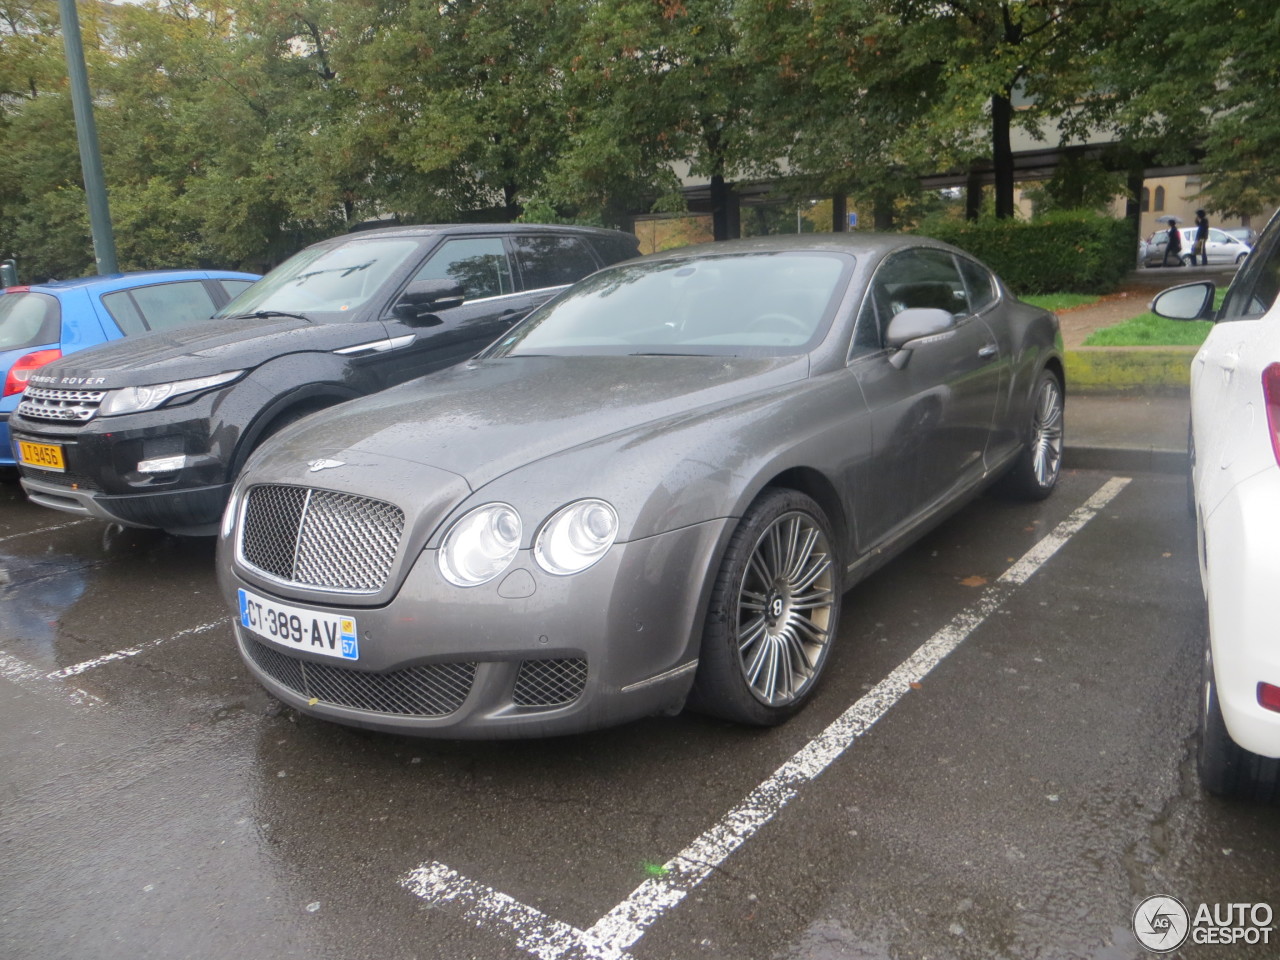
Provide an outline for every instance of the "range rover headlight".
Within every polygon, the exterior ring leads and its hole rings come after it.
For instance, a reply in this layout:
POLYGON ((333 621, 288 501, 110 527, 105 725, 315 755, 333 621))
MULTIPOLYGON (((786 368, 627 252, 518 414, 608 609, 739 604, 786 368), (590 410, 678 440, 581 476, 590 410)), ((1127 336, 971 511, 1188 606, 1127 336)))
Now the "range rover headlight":
POLYGON ((518 551, 522 534, 522 523, 515 509, 504 503, 491 503, 474 509, 455 522, 445 536, 438 553, 438 565, 443 576, 452 584, 463 587, 476 586, 494 578, 507 568, 518 551))
POLYGON ((537 562, 547 572, 558 575, 568 575, 583 571, 599 560, 614 542, 618 532, 618 515, 610 504, 600 499, 589 499, 574 502, 560 509, 541 527, 534 544, 534 555, 537 562))
POLYGON ((244 371, 231 371, 210 376, 166 383, 114 389, 107 392, 98 410, 100 416, 118 415, 154 409, 170 398, 208 389, 226 384, 241 376, 244 371))

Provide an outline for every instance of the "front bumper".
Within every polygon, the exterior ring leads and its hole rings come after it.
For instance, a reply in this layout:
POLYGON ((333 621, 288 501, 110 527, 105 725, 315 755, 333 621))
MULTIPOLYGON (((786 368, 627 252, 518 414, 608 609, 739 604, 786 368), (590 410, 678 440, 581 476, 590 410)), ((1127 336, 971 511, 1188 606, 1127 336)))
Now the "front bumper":
POLYGON ((179 406, 73 424, 46 423, 14 416, 7 450, 16 454, 17 439, 60 446, 66 468, 61 472, 20 464, 23 486, 32 502, 70 513, 137 527, 156 527, 183 533, 214 534, 230 490, 230 463, 240 431, 218 411, 218 392, 179 406), (187 458, 183 468, 164 473, 141 473, 137 468, 141 461, 180 456, 187 458))
POLYGON ((1277 635, 1273 605, 1276 586, 1280 578, 1280 470, 1269 469, 1237 484, 1204 521, 1206 562, 1205 571, 1211 648, 1218 696, 1225 724, 1232 739, 1242 748, 1264 757, 1280 757, 1280 713, 1265 709, 1258 704, 1258 685, 1261 681, 1280 687, 1280 639, 1277 635))
POLYGON ((591 569, 569 577, 554 577, 537 568, 526 549, 496 580, 467 590, 451 586, 439 574, 434 550, 422 551, 392 602, 377 608, 305 603, 279 596, 249 572, 232 567, 230 541, 220 543, 219 575, 225 597, 239 611, 239 589, 298 607, 355 618, 361 659, 355 663, 282 646, 236 623, 237 644, 251 674, 277 698, 302 712, 343 724, 397 733, 448 738, 513 738, 576 733, 681 708, 692 683, 711 580, 731 529, 730 521, 717 519, 635 542, 617 544, 591 569))

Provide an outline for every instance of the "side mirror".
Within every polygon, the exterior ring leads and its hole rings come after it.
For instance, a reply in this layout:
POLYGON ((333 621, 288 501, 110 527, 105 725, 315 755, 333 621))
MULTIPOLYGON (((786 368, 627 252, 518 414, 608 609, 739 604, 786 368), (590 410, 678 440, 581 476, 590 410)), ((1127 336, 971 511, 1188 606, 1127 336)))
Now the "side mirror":
POLYGON ((886 345, 897 352, 890 357, 890 363, 898 369, 904 368, 910 358, 911 351, 931 339, 948 336, 955 328, 954 314, 939 308, 906 308, 894 316, 888 325, 885 336, 886 345))
POLYGON ((1150 304, 1148 309, 1162 317, 1175 320, 1212 320, 1214 315, 1215 284, 1210 281, 1199 281, 1170 288, 1157 295, 1150 304))
POLYGON ((465 292, 463 286, 456 281, 444 279, 435 279, 412 282, 403 292, 396 306, 406 305, 421 309, 440 310, 452 308, 462 304, 465 300, 465 292))

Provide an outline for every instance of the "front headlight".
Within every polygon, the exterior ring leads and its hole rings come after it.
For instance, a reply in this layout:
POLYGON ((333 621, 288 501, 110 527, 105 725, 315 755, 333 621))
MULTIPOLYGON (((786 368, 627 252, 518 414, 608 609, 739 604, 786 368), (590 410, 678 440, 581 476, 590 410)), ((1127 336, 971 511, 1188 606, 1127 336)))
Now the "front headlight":
POLYGON ((109 391, 97 410, 100 416, 118 415, 154 409, 170 398, 223 385, 241 376, 244 371, 231 371, 225 373, 204 377, 159 384, 122 388, 109 391))
POLYGON ((494 578, 506 569, 518 551, 522 534, 521 519, 513 507, 503 503, 492 503, 474 509, 458 520, 445 536, 438 553, 438 565, 443 576, 452 584, 463 587, 476 586, 494 578))
POLYGON ((618 516, 613 507, 603 500, 587 499, 567 505, 551 517, 540 530, 534 543, 534 555, 539 565, 547 572, 558 575, 570 575, 586 569, 596 562, 612 545, 618 533, 618 516))

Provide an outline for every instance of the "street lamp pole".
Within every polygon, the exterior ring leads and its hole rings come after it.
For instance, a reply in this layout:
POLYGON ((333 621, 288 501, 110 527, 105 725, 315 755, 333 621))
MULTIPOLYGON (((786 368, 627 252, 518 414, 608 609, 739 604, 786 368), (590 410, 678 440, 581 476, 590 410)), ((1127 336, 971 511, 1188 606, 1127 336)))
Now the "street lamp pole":
POLYGON ((77 12, 74 0, 58 0, 79 150, 86 193, 91 231, 98 273, 103 275, 118 272, 117 260, 104 175, 95 124, 77 12))

